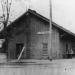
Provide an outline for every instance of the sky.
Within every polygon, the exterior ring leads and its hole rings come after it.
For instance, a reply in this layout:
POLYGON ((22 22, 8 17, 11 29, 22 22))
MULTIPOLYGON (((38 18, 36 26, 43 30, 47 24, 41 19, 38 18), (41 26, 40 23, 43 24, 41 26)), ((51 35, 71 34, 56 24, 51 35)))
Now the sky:
MULTIPOLYGON (((75 33, 75 0, 51 0, 52 2, 52 20, 59 25, 60 25, 69 30, 70 30, 70 31, 75 33)), ((37 11, 37 12, 46 17, 49 18, 50 12, 50 3, 49 2, 51 1, 47 0, 12 0, 12 2, 10 14, 10 20, 13 21, 14 20, 24 13, 25 13, 25 11, 29 8, 30 8, 37 11)), ((2 11, 1 6, 0 4, 0 11, 2 11)), ((2 12, 0 12, 0 15, 2 15, 2 12)))
POLYGON ((52 3, 53 6, 52 9, 53 7, 53 16, 52 14, 53 18, 53 21, 67 29, 74 33, 75 33, 75 0, 52 0, 53 5, 52 3))

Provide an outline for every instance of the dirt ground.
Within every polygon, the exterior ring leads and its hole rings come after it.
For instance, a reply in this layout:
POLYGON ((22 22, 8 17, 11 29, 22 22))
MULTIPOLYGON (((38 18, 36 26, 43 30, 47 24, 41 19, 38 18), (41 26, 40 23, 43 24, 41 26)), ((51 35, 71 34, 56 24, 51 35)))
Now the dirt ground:
POLYGON ((35 61, 33 63, 33 59, 31 62, 29 61, 24 62, 20 63, 14 63, 0 64, 0 75, 75 75, 75 59, 67 59, 63 60, 57 60, 49 61, 49 60, 35 61))

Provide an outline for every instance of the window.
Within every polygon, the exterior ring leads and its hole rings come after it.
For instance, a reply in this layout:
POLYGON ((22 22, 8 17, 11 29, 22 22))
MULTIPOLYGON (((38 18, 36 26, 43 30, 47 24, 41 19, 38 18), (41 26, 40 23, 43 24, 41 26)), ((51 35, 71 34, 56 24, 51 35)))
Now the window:
POLYGON ((48 43, 43 43, 42 46, 43 44, 42 56, 43 59, 48 59, 48 43))
POLYGON ((43 48, 48 48, 48 43, 43 43, 43 48))

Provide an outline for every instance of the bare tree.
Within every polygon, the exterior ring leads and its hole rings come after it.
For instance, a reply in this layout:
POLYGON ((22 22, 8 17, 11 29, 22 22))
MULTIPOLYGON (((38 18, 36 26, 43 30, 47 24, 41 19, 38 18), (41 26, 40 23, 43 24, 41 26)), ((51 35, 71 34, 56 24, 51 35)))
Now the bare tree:
POLYGON ((4 37, 2 38, 5 38, 5 41, 3 45, 4 51, 5 52, 7 52, 8 42, 7 27, 9 20, 10 10, 12 2, 12 0, 1 0, 2 12, 3 10, 2 16, 0 18, 4 18, 3 19, 0 23, 1 25, 2 23, 2 26, 0 30, 0 31, 4 30, 4 33, 0 34, 0 35, 4 37), (3 27, 3 28, 2 29, 2 27, 3 27), (5 44, 5 45, 4 46, 4 44, 5 44))
MULTIPOLYGON (((3 21, 2 22, 4 26, 4 28, 5 30, 7 26, 9 21, 10 12, 12 1, 13 0, 1 0, 1 3, 3 14, 1 17, 3 18, 3 21)), ((32 0, 22 0, 25 1, 27 3, 26 6, 26 11, 29 7, 30 8, 31 3, 30 5, 31 1, 32 0), (29 4, 28 5, 28 3, 29 3, 29 4)), ((14 0, 17 1, 22 1, 20 0, 14 0)))
MULTIPOLYGON (((7 30, 7 26, 9 21, 10 13, 11 6, 12 2, 12 0, 1 0, 1 2, 3 14, 2 16, 3 20, 2 22, 4 26, 4 28, 3 28, 5 32, 4 34, 5 38, 5 44, 6 46, 4 50, 7 52, 6 49, 7 51, 8 43, 8 37, 7 33, 8 35, 7 30)), ((25 47, 24 46, 18 58, 18 61, 21 57, 23 52, 25 47)), ((30 3, 30 0, 24 0, 26 1, 30 3)), ((29 6, 30 8, 30 5, 29 6)), ((27 7, 26 6, 26 8, 27 8, 27 7)))
POLYGON ((1 0, 1 2, 3 14, 2 16, 3 20, 2 22, 4 26, 4 28, 5 30, 9 21, 10 10, 12 2, 12 0, 1 0))

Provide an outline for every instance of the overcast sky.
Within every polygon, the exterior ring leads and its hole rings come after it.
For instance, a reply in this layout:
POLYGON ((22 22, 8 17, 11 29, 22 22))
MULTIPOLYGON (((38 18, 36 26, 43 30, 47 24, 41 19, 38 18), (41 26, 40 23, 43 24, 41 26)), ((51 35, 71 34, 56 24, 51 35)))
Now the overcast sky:
POLYGON ((60 25, 71 31, 75 33, 75 0, 52 0, 53 6, 53 18, 54 22, 55 22, 60 25))
MULTIPOLYGON (((62 26, 71 31, 75 33, 75 0, 52 0, 52 18, 54 22, 62 26)), ((12 0, 13 2, 12 3, 10 15, 11 16, 10 19, 13 20, 20 16, 21 15, 29 8, 36 10, 37 12, 48 18, 49 18, 49 12, 50 12, 49 8, 50 4, 49 5, 49 0, 12 0)), ((0 15, 2 14, 0 11, 0 15)), ((2 9, 0 9, 1 12, 2 9)))

